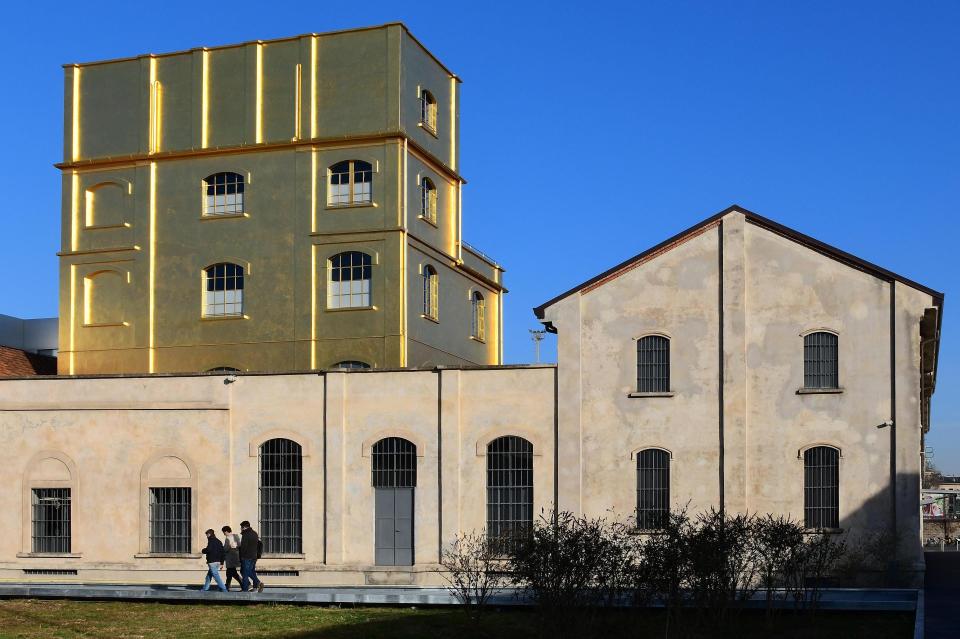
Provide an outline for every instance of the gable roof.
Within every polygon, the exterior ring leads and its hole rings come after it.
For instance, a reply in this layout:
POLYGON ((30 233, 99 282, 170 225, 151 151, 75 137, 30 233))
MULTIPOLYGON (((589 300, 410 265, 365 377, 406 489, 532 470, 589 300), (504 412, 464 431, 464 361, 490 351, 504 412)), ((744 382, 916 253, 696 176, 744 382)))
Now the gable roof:
POLYGON ((0 377, 16 377, 42 375, 57 375, 57 357, 41 355, 6 346, 0 346, 0 377))
POLYGON ((545 309, 573 294, 593 287, 604 280, 631 268, 636 264, 667 251, 686 240, 705 231, 730 213, 738 212, 744 215, 747 222, 786 238, 853 268, 872 275, 885 281, 896 281, 933 296, 935 305, 941 308, 940 314, 941 318, 944 294, 844 251, 752 212, 738 205, 734 204, 639 254, 632 257, 538 306, 533 309, 537 319, 544 319, 545 309))

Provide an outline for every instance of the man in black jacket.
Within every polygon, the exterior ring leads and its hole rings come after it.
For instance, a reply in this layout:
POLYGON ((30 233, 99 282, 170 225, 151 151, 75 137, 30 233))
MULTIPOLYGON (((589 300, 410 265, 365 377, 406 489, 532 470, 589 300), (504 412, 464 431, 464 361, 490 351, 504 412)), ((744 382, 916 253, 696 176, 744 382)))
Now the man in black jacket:
POLYGON ((261 554, 261 543, 258 534, 250 526, 249 521, 241 521, 241 539, 239 551, 241 563, 241 590, 246 592, 256 588, 258 592, 262 592, 264 587, 263 583, 256 574, 256 562, 261 554))
POLYGON ((225 559, 225 554, 224 547, 221 541, 216 537, 213 529, 208 529, 205 533, 207 540, 207 546, 201 551, 206 557, 208 569, 202 590, 207 591, 210 587, 211 579, 215 579, 220 591, 225 592, 227 591, 219 573, 219 570, 225 559))

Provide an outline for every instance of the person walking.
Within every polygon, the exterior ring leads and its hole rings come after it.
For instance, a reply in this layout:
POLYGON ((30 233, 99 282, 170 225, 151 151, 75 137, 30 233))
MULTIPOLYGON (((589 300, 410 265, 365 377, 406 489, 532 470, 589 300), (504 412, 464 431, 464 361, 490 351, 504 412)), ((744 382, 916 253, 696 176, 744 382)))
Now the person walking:
POLYGON ((233 533, 230 526, 226 525, 221 528, 224 535, 226 578, 225 584, 228 591, 230 590, 231 581, 235 579, 238 585, 241 586, 241 577, 238 571, 241 565, 239 549, 241 539, 239 534, 233 533))
POLYGON ((210 589, 211 578, 215 580, 220 591, 225 592, 227 591, 219 573, 220 566, 224 563, 225 558, 224 547, 221 541, 216 537, 214 529, 208 529, 205 533, 207 540, 207 546, 201 551, 206 557, 208 569, 202 590, 206 591, 210 589))
POLYGON ((256 562, 261 554, 261 542, 257 532, 252 529, 249 521, 241 521, 241 540, 239 550, 241 565, 241 590, 245 592, 250 591, 255 587, 258 592, 262 592, 264 587, 263 583, 256 574, 256 562))

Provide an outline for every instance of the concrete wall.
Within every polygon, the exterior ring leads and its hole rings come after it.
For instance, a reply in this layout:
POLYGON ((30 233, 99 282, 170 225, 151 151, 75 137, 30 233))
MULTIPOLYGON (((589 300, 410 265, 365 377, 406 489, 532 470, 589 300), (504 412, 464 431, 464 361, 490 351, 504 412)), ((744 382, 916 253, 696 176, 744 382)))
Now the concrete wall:
POLYGON ((553 503, 554 367, 239 376, 227 385, 224 376, 15 380, 0 381, 0 439, 11 444, 0 451, 0 479, 8 488, 0 498, 0 577, 22 579, 24 568, 76 569, 80 581, 179 583, 202 579, 203 530, 248 519, 258 527, 258 445, 277 436, 300 443, 303 456, 303 554, 264 558, 258 566, 264 570, 299 570, 300 577, 270 578, 266 581, 304 584, 435 583, 439 549, 459 532, 485 528, 486 443, 501 435, 520 435, 534 444, 535 513, 553 503), (417 482, 415 504, 415 566, 394 568, 374 565, 373 508, 370 449, 381 437, 404 437, 417 446, 417 482), (149 554, 146 502, 148 486, 191 486, 193 497, 193 551, 187 555, 162 557, 149 554), (55 485, 72 488, 73 546, 70 556, 35 556, 30 553, 30 488, 55 485))
POLYGON ((846 531, 890 532, 890 429, 878 430, 877 425, 896 419, 897 524, 901 565, 907 570, 921 570, 919 499, 920 455, 920 321, 926 308, 935 305, 931 295, 901 283, 892 284, 751 223, 735 211, 658 252, 547 307, 545 317, 558 331, 560 507, 599 516, 609 510, 630 516, 636 504, 636 451, 650 446, 671 452, 671 505, 696 510, 722 506, 740 512, 780 513, 804 520, 803 449, 823 444, 840 449, 840 527, 846 531), (840 392, 803 394, 803 333, 822 328, 839 334, 840 392), (636 339, 652 332, 671 338, 671 393, 660 396, 636 396, 636 339), (891 408, 891 294, 895 285, 895 355, 896 413, 891 408))

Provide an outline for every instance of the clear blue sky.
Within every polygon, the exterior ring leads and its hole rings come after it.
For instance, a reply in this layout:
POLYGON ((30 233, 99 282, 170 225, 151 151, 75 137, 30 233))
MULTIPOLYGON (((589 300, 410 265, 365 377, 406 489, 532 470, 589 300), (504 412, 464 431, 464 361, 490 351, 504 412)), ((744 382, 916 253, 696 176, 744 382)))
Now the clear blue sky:
MULTIPOLYGON (((462 169, 469 182, 464 195, 465 237, 507 266, 506 357, 509 362, 531 361, 534 352, 526 330, 538 327, 529 308, 735 202, 948 294, 930 443, 942 470, 960 474, 960 306, 954 306, 960 206, 960 5, 952 0, 916 2, 682 2, 477 3, 275 2, 232 2, 225 5, 167 2, 139 10, 137 3, 13 3, 4 8, 1 44, 4 64, 0 130, 5 149, 0 170, 0 270, 0 312, 25 317, 56 315, 60 180, 52 164, 60 159, 62 128, 62 64, 376 24, 401 20, 462 79, 462 169)), ((553 344, 547 342, 544 359, 554 358, 553 344)))

